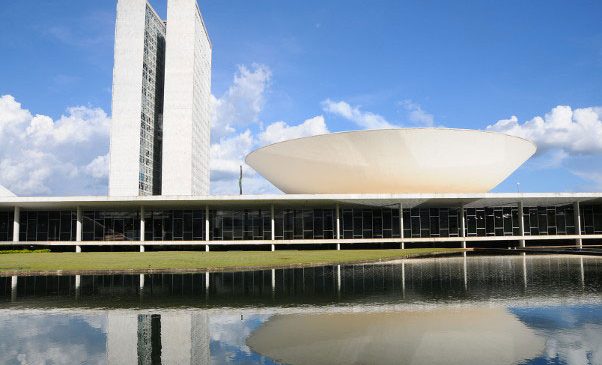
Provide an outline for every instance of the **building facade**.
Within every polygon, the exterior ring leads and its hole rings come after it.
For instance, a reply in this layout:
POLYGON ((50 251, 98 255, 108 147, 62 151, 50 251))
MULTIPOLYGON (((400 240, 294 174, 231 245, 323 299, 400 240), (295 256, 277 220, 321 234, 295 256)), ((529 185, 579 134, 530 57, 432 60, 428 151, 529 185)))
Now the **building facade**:
POLYGON ((477 245, 484 242, 505 241, 509 247, 552 241, 572 242, 578 244, 602 241, 602 193, 566 194, 487 194, 463 194, 415 195, 401 194, 379 195, 302 195, 182 197, 94 198, 84 197, 62 198, 3 198, 0 202, 0 244, 6 246, 75 246, 79 250, 88 246, 202 246, 208 249, 212 246, 258 245, 274 249, 278 246, 302 244, 315 245, 374 244, 424 244, 454 247, 477 245))
POLYGON ((163 21, 146 0, 119 0, 117 4, 117 16, 115 34, 115 60, 113 74, 113 89, 109 187, 109 196, 159 195, 164 194, 199 195, 208 194, 209 190, 210 102, 211 46, 196 0, 168 0, 168 22, 163 21))
POLYGON ((162 139, 162 130, 165 60, 165 43, 166 25, 146 0, 118 0, 115 36, 115 50, 113 76, 112 121, 111 129, 109 194, 117 196, 157 195, 161 193, 162 139))
POLYGON ((212 52, 210 40, 196 0, 169 0, 167 12, 167 38, 165 100, 163 156, 162 194, 167 195, 209 195, 210 110, 211 60, 212 52))

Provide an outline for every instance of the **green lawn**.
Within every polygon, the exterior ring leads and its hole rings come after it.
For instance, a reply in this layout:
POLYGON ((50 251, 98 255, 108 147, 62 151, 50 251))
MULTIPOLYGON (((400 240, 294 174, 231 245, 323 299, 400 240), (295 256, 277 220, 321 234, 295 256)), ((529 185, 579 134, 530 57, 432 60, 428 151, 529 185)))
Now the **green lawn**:
POLYGON ((68 271, 90 271, 109 270, 118 271, 131 270, 135 271, 156 270, 174 271, 217 270, 240 270, 258 268, 269 268, 293 266, 313 266, 325 264, 339 264, 388 260, 420 255, 462 252, 462 249, 437 248, 416 248, 418 249, 360 250, 314 250, 292 251, 237 251, 215 252, 172 251, 158 252, 100 252, 78 253, 38 253, 4 254, 0 255, 0 273, 16 273, 55 271, 59 270, 68 271))

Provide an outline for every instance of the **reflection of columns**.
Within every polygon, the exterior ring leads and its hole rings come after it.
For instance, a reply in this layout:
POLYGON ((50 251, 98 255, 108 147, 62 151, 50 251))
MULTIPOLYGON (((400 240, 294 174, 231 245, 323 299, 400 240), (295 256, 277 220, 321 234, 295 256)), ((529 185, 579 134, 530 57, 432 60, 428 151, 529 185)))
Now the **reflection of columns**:
POLYGON ((75 275, 75 293, 76 299, 78 299, 80 295, 81 281, 81 276, 79 275, 75 275))
MULTIPOLYGON (((209 241, 210 240, 210 236, 209 232, 210 230, 209 217, 209 209, 207 205, 205 208, 205 241, 209 241)), ((206 245, 204 250, 208 252, 210 250, 209 245, 206 245)))
POLYGON ((583 267, 583 256, 579 257, 579 267, 581 274, 581 286, 582 288, 585 287, 585 271, 583 267))
MULTIPOLYGON (((574 215, 575 231, 578 236, 581 236, 581 219, 580 208, 580 204, 578 201, 574 203, 574 215)), ((576 239, 576 245, 580 248, 582 248, 582 241, 581 237, 580 237, 576 239)))
POLYGON ((271 272, 271 287, 272 299, 274 299, 275 295, 275 269, 272 269, 271 272))
POLYGON ((207 299, 209 295, 210 281, 210 276, 209 272, 205 272, 205 296, 207 299))
POLYGON ((467 254, 465 251, 463 254, 463 275, 464 285, 464 289, 467 290, 467 254))
POLYGON ((465 211, 464 206, 461 206, 460 210, 461 222, 461 237, 463 238, 462 243, 462 248, 466 248, 466 242, 464 238, 466 237, 466 226, 465 211))
MULTIPOLYGON (((275 239, 275 222, 274 205, 271 205, 271 211, 270 209, 271 219, 271 240, 274 241, 275 239)), ((271 244, 271 251, 275 251, 275 245, 273 244, 271 244)))
POLYGON ((527 278, 528 280, 527 273, 527 264, 526 253, 524 252, 522 253, 521 254, 522 258, 523 280, 523 285, 526 290, 527 287, 527 278))
POLYGON ((521 237, 519 241, 519 245, 522 249, 526 246, 524 236, 525 236, 524 221, 524 210, 523 203, 521 200, 518 205, 518 209, 519 227, 519 234, 521 237))
POLYGON ((402 284, 402 298, 406 299, 405 298, 405 260, 402 260, 401 265, 402 284))
MULTIPOLYGON (((75 239, 77 243, 82 241, 82 212, 81 207, 78 206, 76 210, 76 235, 75 239)), ((77 253, 81 253, 81 247, 80 245, 76 245, 76 251, 77 253)))
POLYGON ((341 291, 341 265, 337 265, 337 294, 340 299, 341 291))
POLYGON ((14 208, 13 230, 13 242, 17 242, 19 241, 20 221, 20 207, 16 206, 14 208))
POLYGON ((191 359, 190 364, 193 365, 210 364, 211 362, 210 342, 209 321, 209 315, 205 312, 198 313, 191 314, 191 335, 190 333, 191 341, 191 359))
POLYGON ((16 276, 12 276, 11 279, 11 301, 15 301, 17 297, 17 289, 18 277, 16 276))
MULTIPOLYGON (((338 241, 340 238, 340 208, 338 202, 336 205, 336 237, 338 241)), ((337 250, 340 250, 340 243, 337 243, 336 248, 337 246, 337 250)))
POLYGON ((140 274, 139 277, 139 288, 142 289, 144 288, 145 282, 145 276, 144 274, 140 274))
MULTIPOLYGON (((145 211, 144 206, 141 206, 140 211, 140 241, 141 243, 145 241, 145 211)), ((141 252, 145 252, 145 246, 141 244, 139 248, 140 253, 141 252)))
POLYGON ((404 241, 404 230, 403 211, 403 207, 401 201, 399 204, 399 213, 400 233, 400 240, 401 238, 400 248, 403 249, 405 248, 404 241))

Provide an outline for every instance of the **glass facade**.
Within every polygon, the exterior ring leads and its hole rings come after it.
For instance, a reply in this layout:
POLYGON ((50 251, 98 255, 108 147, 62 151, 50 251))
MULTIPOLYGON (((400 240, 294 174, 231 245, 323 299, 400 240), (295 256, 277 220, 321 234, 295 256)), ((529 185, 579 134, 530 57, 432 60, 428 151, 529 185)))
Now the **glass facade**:
POLYGON ((332 239, 336 238, 336 208, 298 208, 296 209, 276 209, 274 218, 275 222, 275 239, 280 240, 284 239, 288 240, 293 239, 332 239))
POLYGON ((460 209, 454 208, 425 208, 423 209, 416 208, 412 209, 403 209, 404 227, 404 237, 409 238, 444 237, 456 237, 461 236, 460 227, 460 209))
POLYGON ((61 211, 20 211, 19 241, 75 241, 76 227, 76 221, 77 219, 75 210, 65 210, 61 211))
POLYGON ((593 205, 591 206, 580 206, 581 220, 581 234, 602 234, 602 205, 593 205))
POLYGON ((465 209, 466 225, 466 236, 505 236, 520 235, 518 207, 496 207, 494 208, 465 209))
POLYGON ((7 241, 12 241, 13 239, 14 215, 14 211, 0 211, 0 242, 7 241))
POLYGON ((139 195, 161 195, 161 187, 162 129, 165 59, 165 38, 166 28, 165 24, 147 3, 145 22, 144 50, 142 88, 142 104, 140 138, 139 183, 139 195))
MULTIPOLYGON (((574 214, 574 209, 572 205, 567 206, 551 207, 526 207, 523 209, 524 215, 525 235, 563 235, 576 233, 574 214)), ((583 214, 582 221, 585 217, 583 214)))
MULTIPOLYGON (((270 207, 246 209, 209 209, 209 240, 216 241, 271 240, 272 232, 270 207)), ((336 207, 321 207, 317 208, 275 208, 274 213, 274 236, 276 240, 292 240, 303 239, 330 240, 336 238, 336 207)), ((145 215, 145 241, 204 241, 206 236, 205 211, 204 207, 200 209, 158 210, 146 210, 145 215)), ((400 220, 398 207, 385 207, 373 208, 344 206, 340 208, 340 233, 342 239, 384 239, 400 237, 400 220)), ((140 215, 138 210, 97 210, 91 211, 83 210, 82 215, 82 241, 131 241, 140 239, 140 215)), ((45 211, 21 210, 19 240, 24 242, 31 241, 76 241, 76 210, 45 211)), ((403 230, 405 238, 461 237, 461 217, 459 208, 414 208, 403 210, 403 230)), ((520 235, 518 207, 494 207, 490 208, 465 208, 466 237, 516 236, 520 235)), ((539 207, 523 207, 525 236, 576 235, 575 214, 572 204, 563 206, 539 207)), ((581 205, 581 231, 583 235, 602 234, 602 205, 581 205)), ((0 211, 0 241, 12 241, 13 211, 0 211)))
POLYGON ((177 241, 205 240, 205 209, 197 210, 157 210, 145 212, 145 240, 150 241, 168 241, 172 240, 177 241))
POLYGON ((347 239, 358 238, 400 238, 400 226, 399 207, 396 208, 341 208, 341 238, 347 239))
POLYGON ((218 241, 225 240, 271 240, 271 217, 270 208, 257 208, 253 209, 210 210, 209 214, 210 226, 210 240, 214 240, 218 241))
POLYGON ((82 211, 82 241, 131 241, 140 239, 140 217, 138 211, 82 211))

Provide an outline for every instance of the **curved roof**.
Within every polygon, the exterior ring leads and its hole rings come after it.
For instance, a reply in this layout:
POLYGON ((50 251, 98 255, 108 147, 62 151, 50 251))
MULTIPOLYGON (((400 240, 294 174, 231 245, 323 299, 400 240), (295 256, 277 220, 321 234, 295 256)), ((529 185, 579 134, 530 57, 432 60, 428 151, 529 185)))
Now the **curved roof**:
POLYGON ((12 197, 17 196, 9 190, 4 187, 1 184, 0 186, 0 197, 12 197))
POLYGON ((536 145, 524 139, 500 133, 458 129, 427 128, 393 129, 342 132, 295 139, 277 143, 260 148, 248 154, 245 161, 284 193, 480 193, 489 191, 501 182, 536 152, 536 145))

